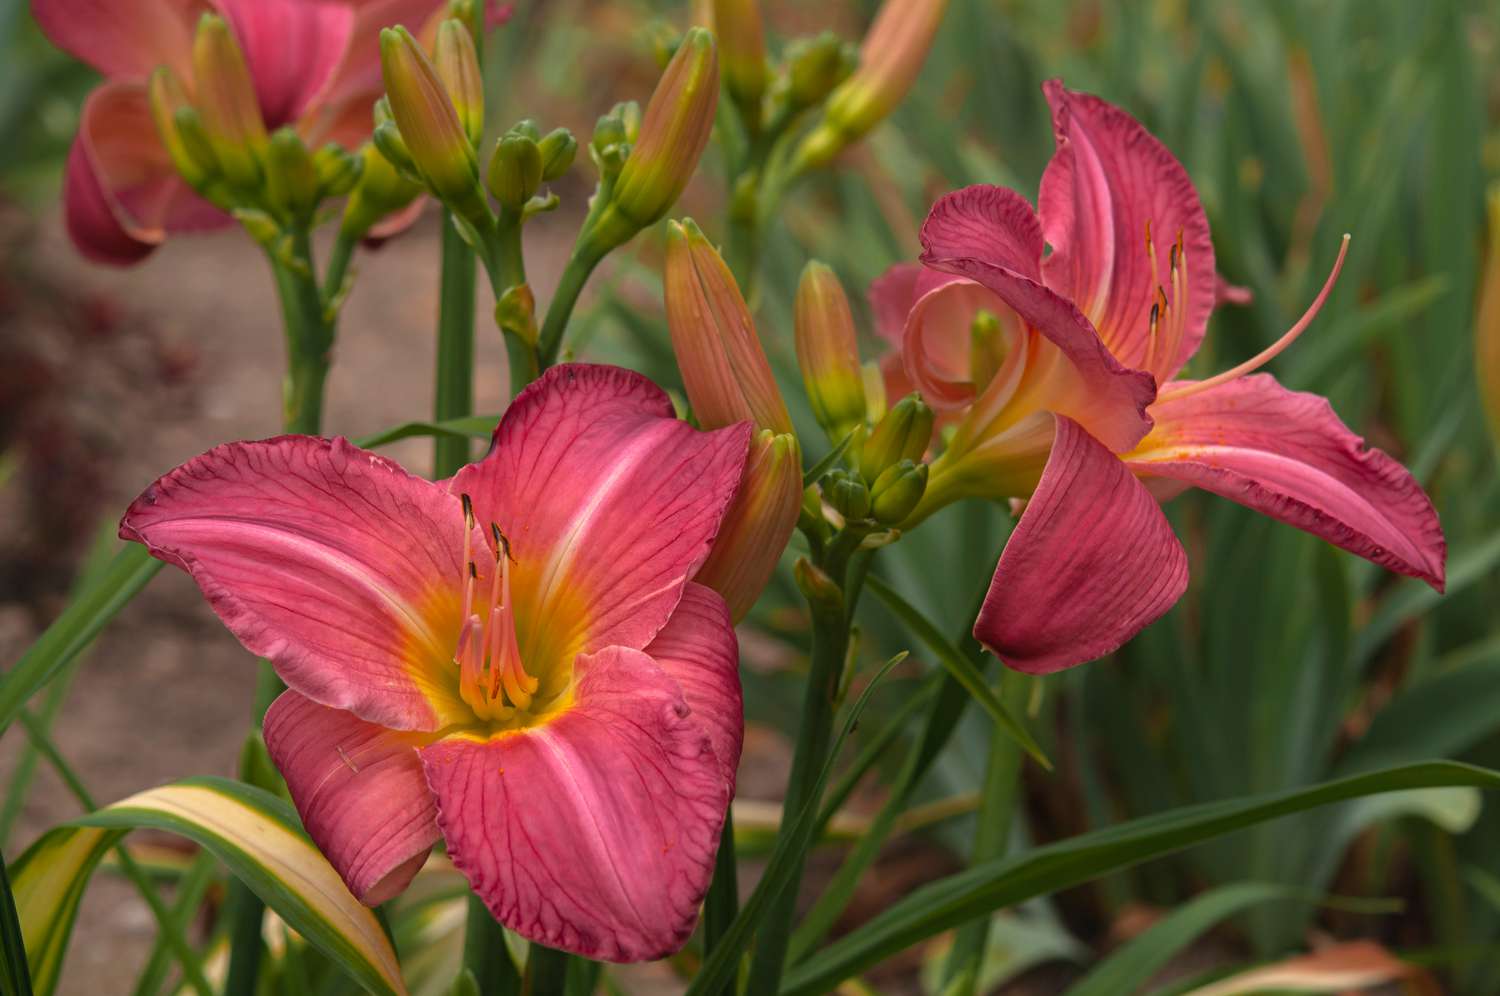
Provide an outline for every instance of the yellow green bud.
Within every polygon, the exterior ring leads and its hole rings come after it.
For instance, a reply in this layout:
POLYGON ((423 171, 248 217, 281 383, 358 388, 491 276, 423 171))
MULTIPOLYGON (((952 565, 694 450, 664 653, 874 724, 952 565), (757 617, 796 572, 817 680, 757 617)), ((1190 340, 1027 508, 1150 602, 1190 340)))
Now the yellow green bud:
POLYGON ((292 218, 304 221, 310 219, 317 207, 320 194, 319 177, 312 157, 299 135, 292 128, 286 127, 277 130, 271 137, 268 148, 266 169, 269 193, 273 204, 292 218))
POLYGON ((341 231, 347 236, 358 238, 364 236, 384 218, 408 206, 422 191, 422 187, 416 182, 401 174, 382 151, 378 150, 373 143, 364 146, 359 153, 362 163, 358 181, 354 186, 347 203, 341 224, 341 231))
POLYGON ((786 100, 796 111, 819 105, 853 70, 857 57, 850 45, 828 30, 812 38, 799 39, 788 46, 786 56, 786 100))
POLYGON ((563 175, 573 163, 577 149, 577 140, 567 128, 556 128, 538 142, 542 160, 542 179, 546 182, 554 181, 563 175))
POLYGON ((886 469, 906 458, 914 463, 921 462, 931 442, 935 415, 916 393, 903 397, 876 425, 864 442, 859 455, 859 470, 865 481, 873 483, 886 469))
POLYGON ((712 0, 714 34, 719 39, 725 85, 748 127, 755 131, 759 127, 762 100, 767 80, 765 37, 758 0, 712 0))
POLYGON ((241 51, 226 21, 216 14, 204 14, 199 21, 193 44, 192 58, 198 108, 208 141, 223 172, 231 184, 244 189, 258 189, 262 179, 260 160, 267 146, 268 139, 253 82, 241 51))
POLYGON ((804 269, 795 298, 794 321, 796 352, 806 392, 816 418, 832 440, 839 441, 865 420, 866 404, 852 314, 842 287, 832 270, 820 262, 810 261, 804 269))
POLYGON ((693 580, 713 588, 723 596, 736 623, 747 614, 767 584, 796 525, 802 500, 802 472, 800 448, 794 435, 777 433, 762 429, 751 442, 741 487, 727 511, 709 556, 693 580))
POLYGON ((542 180, 543 163, 539 146, 532 138, 517 134, 507 134, 498 141, 487 170, 487 184, 490 191, 502 205, 512 210, 520 210, 536 194, 542 180))
POLYGON ((211 150, 202 134, 201 125, 180 82, 170 69, 164 66, 153 72, 149 81, 148 92, 152 116, 159 136, 177 171, 190 186, 200 190, 219 170, 211 150), (190 111, 199 126, 192 139, 185 138, 177 121, 178 111, 190 111))
POLYGON ((336 143, 327 143, 313 155, 313 163, 318 179, 321 197, 340 197, 350 192, 358 181, 363 167, 363 161, 361 157, 346 150, 336 143))
POLYGON ((929 470, 927 464, 918 464, 906 458, 881 473, 871 487, 871 515, 883 525, 897 525, 907 518, 916 507, 925 491, 929 470))
POLYGON ((484 127, 484 86, 474 41, 467 26, 458 20, 448 19, 439 26, 435 50, 434 65, 438 76, 446 90, 471 145, 477 147, 482 143, 484 127))
POLYGON ((992 312, 982 309, 973 316, 970 327, 970 379, 976 393, 982 393, 1003 367, 1008 354, 1009 343, 998 317, 992 312))
POLYGON ((824 492, 830 505, 846 520, 862 520, 870 515, 870 492, 864 481, 857 476, 842 470, 834 470, 823 481, 824 492))

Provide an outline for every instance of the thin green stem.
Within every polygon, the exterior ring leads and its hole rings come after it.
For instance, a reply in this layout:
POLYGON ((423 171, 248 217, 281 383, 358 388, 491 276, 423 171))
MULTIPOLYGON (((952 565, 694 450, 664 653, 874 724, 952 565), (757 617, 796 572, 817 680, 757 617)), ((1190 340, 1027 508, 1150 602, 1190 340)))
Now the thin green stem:
MULTIPOLYGON (((212 854, 205 850, 200 850, 185 875, 180 879, 170 912, 177 929, 185 934, 215 876, 216 862, 212 854)), ((156 996, 165 981, 170 962, 171 949, 165 938, 159 935, 156 939, 147 962, 141 973, 134 991, 135 996, 156 996)))
MULTIPOLYGON (((473 375, 475 336, 476 261, 474 251, 464 240, 445 210, 442 226, 440 296, 438 324, 436 374, 434 397, 434 421, 440 421, 473 414, 473 375)), ((450 476, 470 460, 470 441, 466 438, 439 436, 434 439, 434 476, 441 479, 450 476)))
POLYGON ((705 901, 704 914, 704 955, 711 953, 727 931, 739 909, 736 850, 735 845, 733 812, 731 808, 726 814, 719 845, 713 878, 705 901))
POLYGON ((341 299, 350 263, 359 240, 341 227, 330 254, 323 286, 325 306, 332 307, 341 299))
MULTIPOLYGON (((181 964, 186 982, 201 996, 213 996, 213 990, 204 973, 201 962, 151 883, 147 875, 121 842, 115 845, 114 850, 122 871, 136 888, 150 909, 158 924, 159 936, 165 940, 181 964)), ((32 744, 53 769, 86 812, 93 812, 97 805, 78 775, 61 755, 30 711, 23 710, 18 716, 32 744)))
POLYGON ((519 996, 522 980, 509 953, 503 928, 495 919, 478 896, 471 893, 468 898, 464 943, 463 965, 474 974, 480 993, 486 996, 519 996))
POLYGON ((549 305, 540 333, 538 345, 540 368, 544 370, 557 362, 566 328, 581 292, 589 277, 604 255, 594 252, 580 244, 569 260, 562 274, 559 284, 549 305))
MULTIPOLYGON (((3 808, 0 812, 0 847, 7 843, 10 832, 24 805, 39 756, 36 745, 29 739, 22 749, 22 754, 16 765, 9 784, 3 808)), ((73 659, 50 684, 35 721, 42 736, 49 736, 56 717, 65 701, 73 679, 79 667, 80 659, 73 659)))
POLYGON ((532 942, 530 946, 522 991, 525 996, 564 996, 567 981, 568 967, 571 958, 567 953, 532 942))

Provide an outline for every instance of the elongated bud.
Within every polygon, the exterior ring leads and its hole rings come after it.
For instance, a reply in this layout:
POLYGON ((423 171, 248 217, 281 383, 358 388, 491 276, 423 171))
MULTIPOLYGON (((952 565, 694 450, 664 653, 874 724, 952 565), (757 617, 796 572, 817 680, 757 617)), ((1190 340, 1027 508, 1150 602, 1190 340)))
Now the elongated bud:
POLYGON ((446 12, 448 18, 457 20, 467 28, 477 49, 481 46, 486 26, 486 15, 487 0, 449 0, 446 12))
POLYGON ((440 24, 436 42, 434 63, 438 76, 446 89, 469 141, 476 148, 482 143, 484 127, 484 86, 476 49, 469 28, 459 20, 449 19, 440 24))
MULTIPOLYGON (((866 402, 866 420, 873 424, 883 418, 888 409, 888 398, 886 386, 886 374, 879 362, 872 360, 861 365, 861 372, 866 402)), ((893 358, 899 361, 899 356, 893 358)))
POLYGON ((198 149, 191 148, 179 129, 176 117, 178 110, 193 110, 180 81, 171 70, 164 66, 155 70, 150 77, 148 92, 152 116, 159 136, 177 171, 190 186, 199 189, 217 172, 217 165, 209 148, 205 145, 198 149))
POLYGON ((501 204, 513 210, 520 210, 536 193, 542 181, 543 165, 539 146, 532 138, 517 134, 507 134, 498 141, 487 170, 487 184, 490 191, 501 204))
POLYGON ((271 137, 267 157, 267 181, 272 203, 295 219, 308 220, 315 211, 319 200, 319 180, 312 156, 295 130, 288 127, 277 130, 271 137))
POLYGON ((753 130, 757 129, 760 121, 761 101, 767 82, 766 46, 758 0, 712 0, 713 28, 721 48, 724 83, 747 124, 753 130))
POLYGON ((558 179, 571 167, 577 152, 577 140, 567 128, 557 128, 547 134, 538 143, 542 161, 542 180, 547 183, 558 179))
POLYGON ((1489 227, 1488 255, 1483 272, 1478 312, 1475 325, 1475 360, 1481 398, 1488 421, 1492 440, 1500 447, 1500 184, 1493 184, 1488 191, 1487 203, 1489 227))
POLYGON ((924 63, 946 8, 946 0, 885 0, 861 46, 859 64, 854 73, 837 88, 829 98, 822 123, 803 139, 793 160, 795 172, 825 165, 842 149, 862 137, 889 114, 906 94, 924 63))
POLYGON ((363 167, 363 159, 356 154, 351 153, 336 143, 327 143, 313 155, 313 164, 319 183, 320 197, 340 197, 350 192, 359 180, 363 167))
POLYGON ((1002 368, 1007 357, 1009 341, 996 315, 988 310, 980 309, 973 317, 970 328, 970 378, 976 394, 982 393, 1002 368))
POLYGON ((478 184, 478 168, 475 154, 453 103, 436 71, 418 43, 404 27, 383 29, 380 34, 382 71, 390 110, 412 162, 433 193, 456 213, 472 224, 487 223, 489 210, 478 184))
POLYGON ((793 427, 746 305, 732 275, 719 254, 690 219, 670 225, 664 277, 664 291, 669 330, 679 366, 693 410, 703 428, 717 428, 747 420, 759 428, 790 434, 793 427))
POLYGON ((786 99, 794 110, 802 110, 819 104, 842 82, 853 72, 858 56, 853 47, 830 31, 826 31, 812 38, 799 39, 788 45, 786 55, 786 99))
POLYGON ((823 490, 831 507, 846 520, 862 520, 870 515, 870 492, 864 481, 857 476, 840 469, 830 472, 823 480, 823 490))
POLYGON ((621 170, 611 198, 612 206, 638 231, 663 217, 676 201, 695 170, 711 131, 717 102, 719 82, 715 49, 711 34, 702 28, 690 29, 659 82, 640 123, 639 136, 621 170))
POLYGON ((364 146, 359 153, 362 163, 358 180, 350 194, 341 224, 341 230, 346 236, 358 238, 364 236, 384 218, 409 206, 422 191, 422 186, 401 174, 384 154, 371 143, 364 146))
POLYGON ((402 174, 413 181, 422 182, 422 178, 397 124, 391 114, 388 100, 383 97, 375 103, 375 125, 372 135, 372 142, 382 155, 402 174))
POLYGON ((883 471, 871 487, 871 514, 879 522, 885 525, 897 525, 907 518, 916 507, 924 493, 930 471, 926 464, 918 464, 908 459, 904 459, 883 471))
POLYGON ((796 351, 807 395, 817 420, 832 440, 840 441, 865 419, 866 403, 852 314, 844 291, 832 270, 818 261, 810 261, 804 269, 796 295, 794 319, 796 351))
POLYGON ((257 188, 261 181, 260 157, 266 148, 268 140, 253 82, 240 49, 226 21, 216 14, 203 14, 194 37, 192 57, 198 107, 208 140, 224 173, 232 184, 247 189, 257 188))
POLYGON ((918 394, 909 394, 898 402, 872 430, 862 446, 859 457, 859 470, 865 481, 873 483, 888 468, 906 459, 916 463, 921 461, 931 441, 935 415, 918 394))
POLYGON ((751 442, 741 489, 727 511, 707 561, 701 567, 695 579, 723 595, 735 623, 743 619, 766 586, 797 523, 802 497, 802 472, 800 448, 795 437, 762 429, 751 442))
POLYGON ((805 531, 810 531, 822 528, 825 521, 822 510, 822 492, 816 483, 805 487, 802 494, 797 527, 805 531))

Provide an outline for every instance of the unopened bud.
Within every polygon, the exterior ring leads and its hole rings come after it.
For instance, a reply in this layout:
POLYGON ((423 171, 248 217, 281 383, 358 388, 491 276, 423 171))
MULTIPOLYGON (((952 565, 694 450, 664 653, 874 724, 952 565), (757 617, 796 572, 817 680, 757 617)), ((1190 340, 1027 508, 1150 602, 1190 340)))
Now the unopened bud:
POLYGON ((543 166, 539 146, 532 138, 517 134, 507 134, 498 141, 487 170, 487 184, 490 191, 502 205, 512 210, 520 210, 536 194, 542 180, 543 166))
POLYGON ((467 26, 458 20, 448 19, 439 26, 434 56, 434 65, 438 76, 446 90, 471 145, 477 148, 482 143, 484 127, 484 86, 474 41, 467 26))
POLYGON ((820 262, 810 261, 804 269, 796 295, 794 318, 796 352, 808 398, 818 422, 836 443, 865 420, 866 404, 852 314, 845 293, 832 270, 820 262))
POLYGON ((695 170, 712 129, 719 88, 716 54, 712 37, 704 28, 693 28, 687 33, 679 49, 664 72, 641 121, 638 138, 620 172, 611 197, 611 205, 635 230, 643 228, 663 217, 674 204, 695 170))
POLYGON ((261 209, 247 208, 236 208, 231 215, 238 221, 255 242, 269 248, 274 246, 281 238, 283 234, 282 228, 271 215, 261 209))
POLYGON ((515 335, 528 345, 535 346, 539 333, 535 318, 535 298, 529 286, 523 283, 508 288, 498 297, 495 309, 495 320, 498 327, 507 332, 515 335))
MULTIPOLYGON (((888 409, 888 395, 886 385, 886 374, 880 362, 872 360, 861 364, 861 375, 866 401, 866 421, 872 424, 883 418, 888 409)), ((897 356, 892 358, 899 361, 901 357, 897 356)))
POLYGON ((872 430, 862 446, 859 457, 859 470, 865 481, 873 483, 886 469, 905 459, 920 463, 931 442, 935 414, 922 400, 920 395, 913 393, 901 399, 872 430))
POLYGON ((794 567, 794 578, 799 589, 814 607, 824 611, 841 610, 843 603, 842 591, 832 577, 805 557, 798 559, 794 567))
POLYGON ((202 122, 201 116, 195 108, 188 106, 177 108, 173 116, 178 137, 189 158, 206 172, 205 182, 210 183, 221 175, 217 160, 202 122))
POLYGON ((384 218, 408 206, 422 191, 421 186, 398 171, 385 154, 372 144, 364 145, 360 153, 362 163, 358 180, 350 194, 341 224, 341 231, 347 236, 358 238, 364 236, 384 218))
POLYGON ((694 579, 722 594, 736 623, 745 617, 767 584, 796 525, 802 500, 802 472, 800 448, 794 435, 762 430, 752 440, 740 489, 726 513, 710 554, 694 579))
POLYGON ((321 197, 339 197, 348 194, 359 180, 363 166, 363 159, 356 154, 349 152, 336 143, 327 143, 313 155, 313 165, 317 175, 321 197))
POLYGON ((299 135, 290 126, 277 130, 271 137, 268 148, 266 169, 269 193, 273 204, 293 218, 304 221, 309 220, 315 211, 319 200, 319 180, 313 159, 299 135))
POLYGON ((700 424, 705 428, 717 428, 747 420, 760 429, 770 429, 780 434, 793 432, 791 422, 741 292, 719 254, 690 219, 670 224, 664 276, 664 293, 670 334, 687 393, 700 424))
POLYGON ((798 528, 806 531, 820 528, 824 520, 822 509, 822 490, 814 483, 804 488, 799 511, 798 528))
POLYGON ((890 113, 906 94, 924 63, 946 7, 946 0, 885 0, 861 46, 858 67, 829 97, 822 122, 804 138, 794 156, 794 173, 824 165, 842 149, 862 137, 890 113))
POLYGON ((1009 341, 996 315, 988 310, 982 309, 975 313, 970 325, 970 379, 976 395, 981 394, 1003 367, 1008 353, 1009 341))
POLYGON ((916 507, 925 491, 929 470, 927 464, 918 464, 908 459, 904 459, 883 471, 871 487, 871 515, 883 525, 897 525, 907 518, 916 507))
POLYGON ((618 108, 598 119, 590 143, 590 155, 604 180, 617 176, 629 152, 629 141, 624 120, 618 112, 618 108))
POLYGON ((853 70, 858 57, 851 46, 831 32, 826 31, 815 37, 800 39, 788 45, 786 55, 786 99, 794 110, 801 110, 819 105, 853 70))
POLYGON ((475 154, 454 105, 436 71, 418 43, 404 27, 383 29, 380 34, 382 71, 391 113, 413 164, 435 195, 470 224, 489 223, 489 210, 478 182, 478 168, 475 154))
POLYGON ((260 158, 266 147, 268 139, 253 81, 241 51, 226 21, 216 14, 204 14, 199 21, 193 44, 192 59, 198 107, 209 143, 225 175, 232 184, 245 189, 257 189, 261 182, 260 158))
POLYGON ((388 121, 377 126, 372 133, 372 143, 390 165, 407 178, 420 183, 422 177, 400 132, 399 128, 394 121, 388 121))
POLYGON ((834 470, 823 481, 824 493, 833 509, 846 520, 862 520, 870 515, 870 492, 864 481, 857 476, 842 470, 834 470))
POLYGON ((557 128, 541 139, 538 143, 542 160, 542 180, 547 183, 558 179, 570 168, 576 155, 577 141, 571 132, 565 128, 557 128))
POLYGON ((179 129, 176 116, 179 110, 192 111, 192 107, 180 82, 171 70, 164 66, 153 71, 149 83, 149 101, 153 120, 162 143, 180 176, 193 188, 200 189, 218 171, 211 149, 205 145, 198 149, 191 148, 179 129))
POLYGON ((486 9, 488 0, 449 0, 446 11, 447 18, 459 21, 467 28, 477 48, 482 41, 487 19, 486 9))
POLYGON ((712 0, 714 32, 719 41, 725 85, 747 124, 753 130, 759 126, 762 99, 767 79, 765 40, 758 0, 712 0))

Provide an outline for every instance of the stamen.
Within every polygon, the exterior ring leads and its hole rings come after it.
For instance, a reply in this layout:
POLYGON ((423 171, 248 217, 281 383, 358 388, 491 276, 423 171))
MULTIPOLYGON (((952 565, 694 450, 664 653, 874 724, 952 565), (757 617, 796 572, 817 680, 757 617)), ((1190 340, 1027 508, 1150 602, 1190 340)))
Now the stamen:
POLYGON ((510 542, 496 522, 489 525, 494 542, 494 568, 489 580, 489 592, 482 609, 476 611, 477 588, 480 577, 473 555, 475 519, 471 497, 461 494, 465 521, 464 558, 465 571, 462 612, 463 621, 453 658, 460 671, 460 694, 480 719, 507 720, 518 710, 529 709, 541 683, 524 670, 518 643, 507 562, 514 563, 510 542))
POLYGON ((1257 369, 1283 351, 1304 332, 1318 314, 1333 289, 1345 261, 1351 236, 1346 233, 1343 237, 1338 256, 1328 277, 1319 293, 1302 317, 1272 345, 1247 361, 1208 379, 1168 389, 1158 394, 1157 402, 1182 399, 1234 380, 1257 369))

